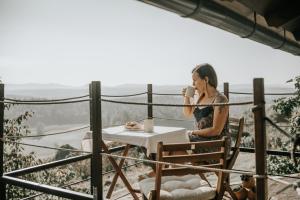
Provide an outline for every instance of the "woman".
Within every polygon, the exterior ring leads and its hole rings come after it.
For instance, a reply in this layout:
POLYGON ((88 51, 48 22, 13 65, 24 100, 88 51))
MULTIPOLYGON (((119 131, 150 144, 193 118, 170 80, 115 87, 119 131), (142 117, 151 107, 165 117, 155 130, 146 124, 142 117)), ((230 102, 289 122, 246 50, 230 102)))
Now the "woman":
MULTIPOLYGON (((229 136, 227 130, 226 124, 229 110, 228 106, 210 106, 202 107, 196 105, 204 104, 223 103, 227 103, 228 99, 222 94, 217 90, 217 86, 218 82, 216 73, 212 66, 208 64, 203 64, 195 67, 192 72, 193 85, 199 96, 195 103, 197 104, 191 107, 184 107, 183 112, 186 117, 190 117, 194 116, 196 121, 196 125, 197 129, 189 132, 190 141, 194 142, 198 141, 202 141, 222 138, 224 136, 229 136)), ((194 105, 194 103, 190 97, 185 96, 185 89, 183 89, 184 101, 184 105, 194 105)))

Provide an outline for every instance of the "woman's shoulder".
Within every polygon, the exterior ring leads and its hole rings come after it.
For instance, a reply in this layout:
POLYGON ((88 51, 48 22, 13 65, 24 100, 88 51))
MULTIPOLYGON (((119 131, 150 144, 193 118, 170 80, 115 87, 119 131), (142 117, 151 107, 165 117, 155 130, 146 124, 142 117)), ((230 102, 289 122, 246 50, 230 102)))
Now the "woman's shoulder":
POLYGON ((217 94, 214 102, 217 103, 227 103, 228 101, 227 97, 223 94, 218 91, 217 90, 217 94))

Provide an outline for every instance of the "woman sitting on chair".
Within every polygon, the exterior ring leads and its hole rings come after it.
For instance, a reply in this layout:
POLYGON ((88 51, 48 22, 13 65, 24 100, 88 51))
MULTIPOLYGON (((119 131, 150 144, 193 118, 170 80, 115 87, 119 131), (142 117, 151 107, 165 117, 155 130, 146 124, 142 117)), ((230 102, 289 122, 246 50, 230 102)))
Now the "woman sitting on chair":
POLYGON ((194 102, 194 98, 186 95, 186 88, 184 88, 182 92, 184 97, 184 105, 196 105, 189 107, 184 107, 183 112, 186 117, 190 117, 194 116, 196 121, 196 130, 190 131, 189 132, 190 141, 193 142, 220 139, 224 136, 229 136, 226 125, 229 110, 228 106, 210 106, 202 107, 197 105, 205 104, 222 103, 227 103, 228 99, 222 94, 217 90, 217 86, 218 82, 216 73, 212 66, 208 64, 204 64, 198 65, 192 70, 192 75, 193 85, 198 94, 198 97, 194 102))

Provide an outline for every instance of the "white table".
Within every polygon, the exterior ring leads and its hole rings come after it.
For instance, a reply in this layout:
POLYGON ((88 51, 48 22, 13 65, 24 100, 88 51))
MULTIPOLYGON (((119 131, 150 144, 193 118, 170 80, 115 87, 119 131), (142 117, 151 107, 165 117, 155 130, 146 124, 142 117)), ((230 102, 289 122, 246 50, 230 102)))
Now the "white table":
MULTIPOLYGON (((109 141, 118 142, 126 144, 125 150, 122 155, 127 156, 131 144, 132 145, 144 147, 147 149, 147 155, 157 152, 157 143, 162 141, 164 143, 180 143, 189 142, 189 138, 185 128, 176 127, 154 126, 153 133, 145 132, 142 130, 135 131, 126 129, 124 126, 118 126, 114 127, 106 128, 102 130, 102 143, 105 153, 110 153, 104 141, 109 141)), ((112 197, 111 196, 119 176, 121 177, 125 185, 134 198, 132 199, 138 200, 138 198, 134 192, 128 181, 122 172, 121 169, 124 163, 125 159, 121 159, 118 165, 112 157, 108 157, 116 171, 116 173, 113 179, 110 187, 106 196, 108 198, 112 197)), ((89 132, 82 142, 82 146, 83 150, 88 151, 92 149, 92 136, 89 132)))
POLYGON ((147 156, 151 153, 156 153, 157 149, 157 143, 161 141, 164 143, 180 143, 189 142, 189 138, 185 128, 175 127, 158 126, 154 126, 154 129, 152 133, 145 132, 142 130, 136 131, 126 129, 124 126, 118 126, 116 127, 112 127, 103 129, 102 134, 102 139, 104 140, 118 142, 133 145, 144 147, 147 149, 147 156))

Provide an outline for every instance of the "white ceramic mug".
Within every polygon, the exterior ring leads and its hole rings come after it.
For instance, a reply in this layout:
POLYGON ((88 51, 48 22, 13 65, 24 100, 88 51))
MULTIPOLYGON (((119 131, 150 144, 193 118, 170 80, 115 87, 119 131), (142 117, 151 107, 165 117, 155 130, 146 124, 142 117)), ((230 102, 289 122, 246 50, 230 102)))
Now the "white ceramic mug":
POLYGON ((154 122, 153 124, 153 119, 145 119, 144 122, 144 130, 145 132, 149 132, 149 133, 153 132, 153 128, 154 122))
POLYGON ((186 89, 185 96, 188 97, 193 97, 195 94, 195 88, 191 86, 187 86, 186 89))

